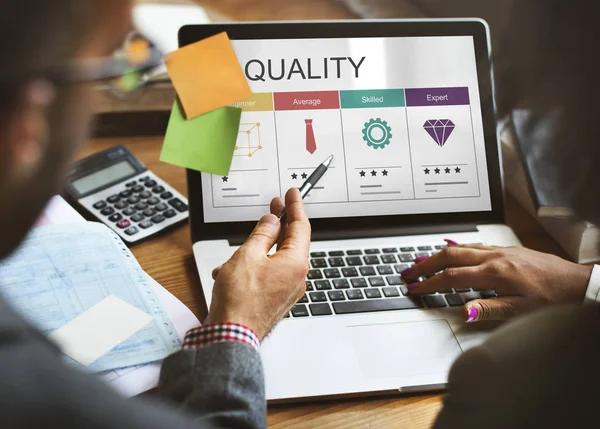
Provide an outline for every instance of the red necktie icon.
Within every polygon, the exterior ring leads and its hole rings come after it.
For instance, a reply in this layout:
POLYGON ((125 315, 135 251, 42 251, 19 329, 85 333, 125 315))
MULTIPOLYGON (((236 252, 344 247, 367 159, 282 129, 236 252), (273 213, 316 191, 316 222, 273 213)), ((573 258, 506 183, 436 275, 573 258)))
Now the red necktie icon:
POLYGON ((306 150, 311 154, 313 154, 317 149, 317 148, 313 127, 313 119, 305 119, 306 127, 306 150))

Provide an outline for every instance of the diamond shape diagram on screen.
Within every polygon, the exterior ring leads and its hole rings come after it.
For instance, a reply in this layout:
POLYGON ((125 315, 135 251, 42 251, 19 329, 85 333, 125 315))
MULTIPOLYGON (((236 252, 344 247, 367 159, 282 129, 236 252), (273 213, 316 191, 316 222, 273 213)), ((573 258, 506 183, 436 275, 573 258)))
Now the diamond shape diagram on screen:
POLYGON ((428 121, 424 124, 424 128, 438 145, 441 147, 443 147, 453 132, 455 128, 455 124, 451 120, 447 119, 433 119, 428 121))

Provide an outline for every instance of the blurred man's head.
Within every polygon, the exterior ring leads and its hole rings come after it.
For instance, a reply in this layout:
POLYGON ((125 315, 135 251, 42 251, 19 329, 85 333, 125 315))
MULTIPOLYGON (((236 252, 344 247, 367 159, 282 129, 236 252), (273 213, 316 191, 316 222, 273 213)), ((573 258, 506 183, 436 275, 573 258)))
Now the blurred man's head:
POLYGON ((55 73, 73 60, 108 56, 121 46, 130 28, 131 0, 0 0, 0 54, 2 61, 0 72, 0 208, 0 259, 15 248, 31 226, 51 196, 59 192, 64 174, 80 143, 85 139, 92 110, 93 84, 58 84, 55 73))

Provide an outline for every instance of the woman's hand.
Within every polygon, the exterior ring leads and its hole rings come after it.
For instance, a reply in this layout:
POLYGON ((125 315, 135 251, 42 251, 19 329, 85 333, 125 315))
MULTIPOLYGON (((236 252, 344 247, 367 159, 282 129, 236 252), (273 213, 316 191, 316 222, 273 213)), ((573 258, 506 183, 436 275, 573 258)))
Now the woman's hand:
POLYGON ((414 266, 406 270, 402 274, 408 284, 409 294, 414 295, 429 294, 453 288, 459 289, 468 287, 495 290, 498 296, 494 299, 469 301, 464 307, 465 319, 469 322, 484 320, 499 320, 531 311, 544 306, 574 301, 583 301, 591 273, 592 268, 570 262, 555 256, 519 247, 502 248, 471 245, 459 246, 447 239, 451 246, 428 258, 417 258, 414 266), (424 276, 433 276, 421 282, 416 279, 424 276))

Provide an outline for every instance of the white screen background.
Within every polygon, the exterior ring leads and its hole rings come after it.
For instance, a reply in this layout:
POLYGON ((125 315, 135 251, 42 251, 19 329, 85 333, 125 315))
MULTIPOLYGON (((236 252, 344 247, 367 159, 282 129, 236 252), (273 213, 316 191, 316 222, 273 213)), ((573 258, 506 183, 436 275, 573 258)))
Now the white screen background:
MULTIPOLYGON (((464 155, 472 165, 470 182, 478 185, 465 193, 455 196, 428 198, 415 191, 419 181, 428 180, 426 176, 417 178, 416 172, 422 175, 428 160, 413 149, 412 165, 406 164, 405 159, 394 160, 392 152, 384 164, 403 165, 398 171, 403 173, 402 183, 398 183, 404 197, 388 201, 349 201, 334 197, 319 198, 316 192, 305 200, 308 215, 312 218, 320 218, 484 211, 491 211, 491 202, 474 42, 472 36, 450 36, 444 37, 320 39, 262 40, 240 40, 232 42, 242 68, 251 59, 259 59, 266 64, 269 58, 279 67, 282 57, 289 66, 296 57, 304 66, 310 57, 315 65, 321 65, 324 58, 339 57, 366 58, 360 69, 359 79, 354 76, 354 70, 347 61, 342 66, 342 76, 338 79, 336 67, 330 66, 328 79, 303 79, 296 73, 292 79, 257 81, 250 82, 252 93, 309 91, 460 87, 468 87, 470 99, 468 133, 469 144, 463 147, 448 148, 449 157, 448 162, 454 175, 455 165, 463 165, 459 158, 464 155), (412 180, 408 174, 408 168, 414 170, 412 180)), ((351 134, 346 128, 352 125, 354 134, 362 129, 362 123, 353 124, 352 112, 342 109, 345 117, 342 126, 333 115, 327 125, 315 122, 315 134, 321 137, 320 151, 314 152, 312 165, 299 161, 296 154, 299 144, 293 143, 293 139, 303 139, 304 124, 299 119, 287 120, 286 115, 272 112, 243 112, 242 125, 260 123, 262 149, 249 158, 237 156, 233 159, 230 176, 225 184, 223 177, 202 173, 203 201, 205 222, 253 221, 268 212, 268 201, 274 196, 283 196, 289 187, 302 185, 299 169, 297 182, 292 181, 289 173, 295 168, 313 168, 334 151, 322 146, 336 140, 343 126, 344 133, 351 134), (244 198, 227 198, 226 191, 243 187, 244 198), (246 172, 254 169, 263 171, 263 176, 246 172), (281 164, 300 162, 296 167, 281 164)), ((359 172, 351 165, 361 161, 354 147, 344 147, 345 156, 336 156, 333 166, 323 179, 329 189, 336 186, 349 186, 359 172), (340 170, 347 170, 346 183, 341 183, 340 170)), ((412 134, 410 141, 429 138, 421 133, 420 137, 412 134)), ((458 117, 468 115, 463 111, 455 113, 458 117)), ((400 139, 404 132, 398 129, 397 134, 400 139)), ((384 167, 375 171, 381 176, 384 167)), ((460 136, 458 125, 454 133, 460 136)), ((320 74, 317 68, 312 74, 320 74)), ((420 113, 414 109, 417 119, 420 113)), ((443 164, 439 159, 434 164, 443 164)), ((422 118, 431 118, 425 114, 422 118)))

